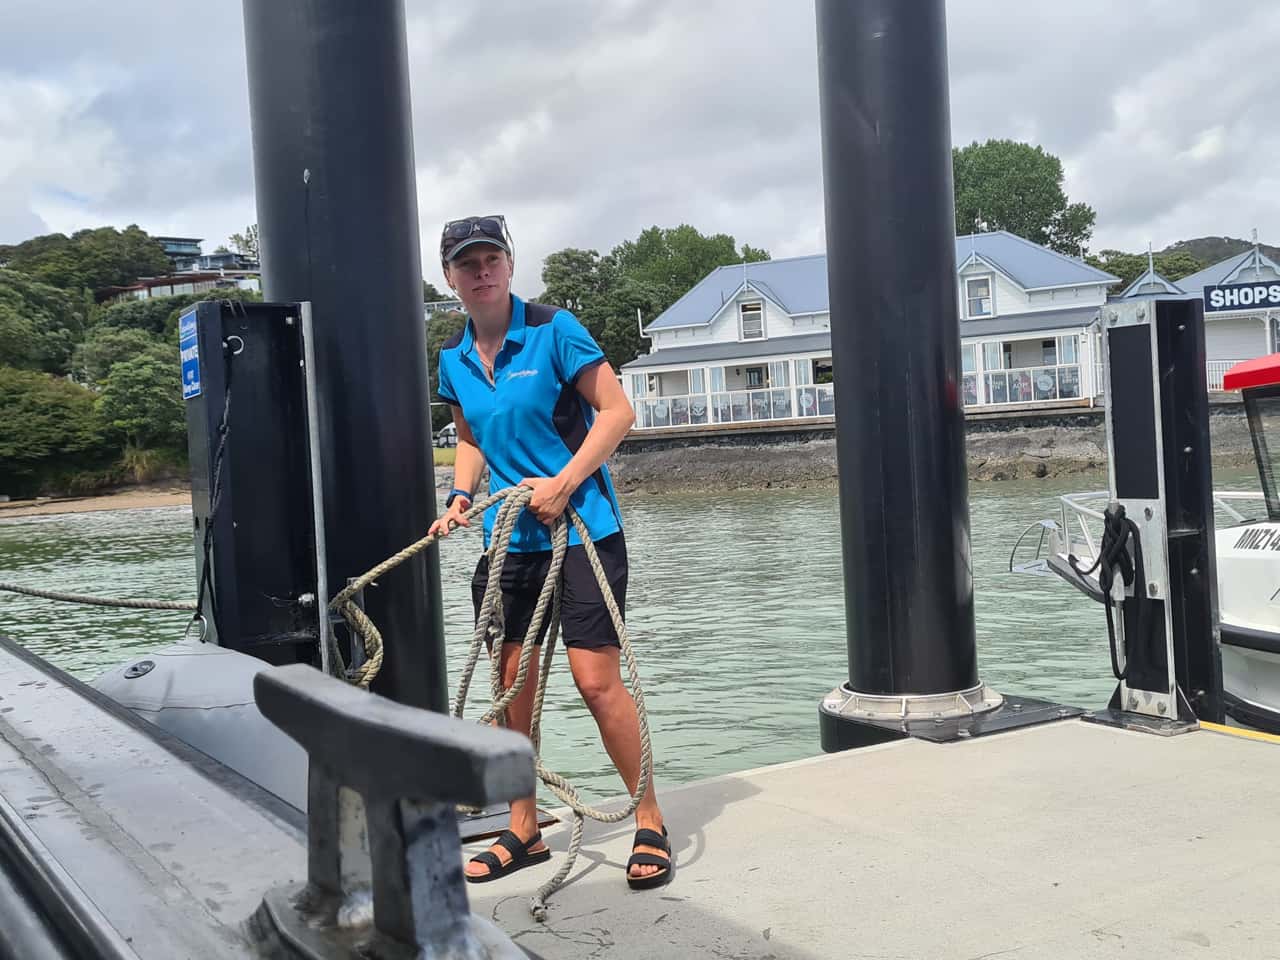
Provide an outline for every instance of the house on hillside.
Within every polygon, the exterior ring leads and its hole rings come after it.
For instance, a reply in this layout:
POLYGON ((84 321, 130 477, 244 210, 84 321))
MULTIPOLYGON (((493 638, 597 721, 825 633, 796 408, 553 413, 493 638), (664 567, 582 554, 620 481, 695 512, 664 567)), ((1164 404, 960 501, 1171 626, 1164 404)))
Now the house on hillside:
MULTIPOLYGON (((719 267, 644 329, 651 342, 650 352, 621 367, 623 385, 637 412, 637 430, 831 417, 834 411, 826 256, 812 256, 719 267)), ((966 406, 975 411, 1090 406, 1102 387, 1098 373, 1100 312, 1114 276, 1004 231, 956 238, 957 288, 962 348, 962 392, 966 406)))
POLYGON ((1280 351, 1280 292, 1273 296, 1270 292, 1272 285, 1280 284, 1280 265, 1256 248, 1228 258, 1177 281, 1169 281, 1150 268, 1121 294, 1121 298, 1151 295, 1188 297, 1205 301, 1205 331, 1208 386, 1210 390, 1221 390, 1224 372, 1238 362, 1280 351), (1268 297, 1255 299, 1251 294, 1243 304, 1238 296, 1219 305, 1205 295, 1216 287, 1256 284, 1267 287, 1268 297))

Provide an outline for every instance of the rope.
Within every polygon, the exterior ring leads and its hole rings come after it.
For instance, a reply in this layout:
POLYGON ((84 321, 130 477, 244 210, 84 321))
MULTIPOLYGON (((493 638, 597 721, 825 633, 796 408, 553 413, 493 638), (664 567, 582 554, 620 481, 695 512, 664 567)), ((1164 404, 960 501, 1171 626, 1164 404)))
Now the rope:
POLYGON ((15 584, 0 582, 0 591, 20 594, 43 599, 108 607, 192 612, 197 610, 196 605, 188 602, 108 598, 86 595, 48 591, 25 587, 15 584))
MULTIPOLYGON (((564 883, 574 866, 582 842, 585 817, 607 824, 620 822, 634 814, 652 779, 652 748, 647 714, 636 658, 612 590, 586 526, 571 505, 552 527, 552 560, 528 630, 523 639, 513 685, 504 691, 501 673, 501 648, 505 633, 501 594, 501 575, 519 515, 527 506, 534 492, 528 487, 508 487, 474 504, 462 515, 469 521, 501 502, 492 533, 488 580, 451 713, 461 719, 474 672, 488 638, 491 704, 478 723, 502 723, 506 707, 518 696, 527 681, 534 650, 544 622, 550 616, 541 666, 537 673, 530 736, 534 749, 536 774, 550 791, 574 812, 574 822, 568 853, 562 867, 529 900, 533 918, 541 923, 547 918, 547 899, 564 883), (641 746, 641 769, 636 789, 623 809, 603 811, 585 804, 570 781, 546 767, 541 758, 541 715, 560 624, 561 572, 568 545, 569 522, 577 532, 620 641, 638 717, 641 746)), ((352 679, 362 686, 368 686, 382 663, 382 641, 376 627, 350 599, 380 576, 428 548, 439 536, 430 534, 391 557, 351 583, 330 603, 373 653, 352 679)))

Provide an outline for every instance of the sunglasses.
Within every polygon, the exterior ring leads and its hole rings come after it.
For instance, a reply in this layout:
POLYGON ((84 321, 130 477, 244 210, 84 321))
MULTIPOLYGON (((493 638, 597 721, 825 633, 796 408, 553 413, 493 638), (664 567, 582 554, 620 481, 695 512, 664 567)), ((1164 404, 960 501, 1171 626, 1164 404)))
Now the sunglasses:
POLYGON ((464 242, 472 239, 478 235, 483 238, 492 241, 510 253, 512 246, 505 220, 501 215, 469 217, 446 223, 442 233, 440 248, 441 259, 447 261, 451 252, 464 242))

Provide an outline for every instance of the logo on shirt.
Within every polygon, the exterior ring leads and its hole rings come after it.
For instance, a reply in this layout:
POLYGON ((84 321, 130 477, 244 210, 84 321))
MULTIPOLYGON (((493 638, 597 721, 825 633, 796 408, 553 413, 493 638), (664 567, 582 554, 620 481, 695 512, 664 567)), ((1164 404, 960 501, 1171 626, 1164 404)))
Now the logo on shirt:
POLYGON ((537 369, 510 371, 505 378, 507 381, 518 378, 526 377, 537 376, 539 372, 537 369))

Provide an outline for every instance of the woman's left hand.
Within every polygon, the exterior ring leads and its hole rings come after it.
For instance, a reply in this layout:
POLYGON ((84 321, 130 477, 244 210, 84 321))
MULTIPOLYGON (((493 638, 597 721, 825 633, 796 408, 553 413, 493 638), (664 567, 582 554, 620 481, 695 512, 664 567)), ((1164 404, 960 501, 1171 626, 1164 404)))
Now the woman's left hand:
POLYGON ((573 490, 561 477, 534 477, 521 480, 520 485, 530 487, 534 491, 529 503, 528 507, 542 523, 550 526, 563 514, 569 502, 573 490))

